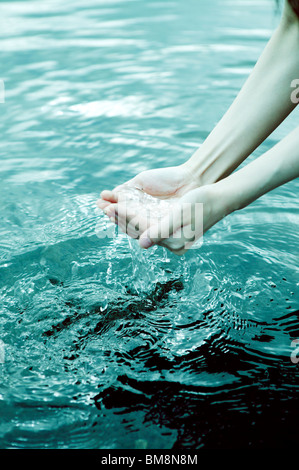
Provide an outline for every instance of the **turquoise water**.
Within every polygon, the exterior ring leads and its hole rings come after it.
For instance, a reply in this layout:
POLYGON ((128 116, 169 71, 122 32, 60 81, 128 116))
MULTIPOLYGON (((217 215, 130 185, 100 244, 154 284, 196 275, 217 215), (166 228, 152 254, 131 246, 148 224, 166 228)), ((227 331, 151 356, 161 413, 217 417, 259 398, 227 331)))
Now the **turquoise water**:
MULTIPOLYGON (((291 182, 222 221, 205 235, 203 246, 180 259, 160 248, 143 253, 123 235, 106 236, 112 228, 95 204, 101 189, 121 183, 144 169, 182 163, 200 145, 233 100, 278 22, 273 1, 217 0, 144 0, 71 0, 1 2, 1 26, 0 35, 1 77, 5 84, 5 103, 0 104, 1 213, 0 236, 0 416, 0 448, 131 448, 292 447, 298 443, 298 366, 290 360, 292 340, 299 338, 298 261, 298 181, 291 182)), ((298 110, 253 155, 259 156, 296 126, 298 110)))

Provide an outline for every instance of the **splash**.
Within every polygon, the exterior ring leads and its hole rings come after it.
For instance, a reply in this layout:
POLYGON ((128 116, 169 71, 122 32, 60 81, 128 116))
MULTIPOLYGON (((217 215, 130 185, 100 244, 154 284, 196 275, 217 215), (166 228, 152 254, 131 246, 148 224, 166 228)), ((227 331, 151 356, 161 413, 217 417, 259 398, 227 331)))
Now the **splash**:
POLYGON ((126 185, 118 192, 119 196, 119 200, 126 203, 130 209, 131 206, 138 211, 142 211, 143 214, 152 219, 159 220, 168 214, 170 209, 173 207, 173 203, 168 200, 158 198, 152 196, 140 189, 126 185))

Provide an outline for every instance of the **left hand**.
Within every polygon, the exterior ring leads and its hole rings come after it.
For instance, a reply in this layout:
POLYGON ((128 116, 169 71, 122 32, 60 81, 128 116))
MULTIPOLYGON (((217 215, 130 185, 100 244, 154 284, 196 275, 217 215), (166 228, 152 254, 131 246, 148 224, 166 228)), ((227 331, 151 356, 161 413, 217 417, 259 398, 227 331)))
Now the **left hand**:
POLYGON ((217 184, 204 186, 190 191, 179 199, 174 203, 169 205, 166 211, 164 206, 162 216, 151 215, 150 210, 146 205, 134 202, 126 201, 125 197, 115 201, 115 203, 110 205, 104 211, 112 221, 119 225, 122 231, 133 238, 138 238, 141 247, 147 249, 155 244, 163 246, 172 252, 179 255, 183 254, 210 228, 226 215, 221 196, 217 196, 217 184))

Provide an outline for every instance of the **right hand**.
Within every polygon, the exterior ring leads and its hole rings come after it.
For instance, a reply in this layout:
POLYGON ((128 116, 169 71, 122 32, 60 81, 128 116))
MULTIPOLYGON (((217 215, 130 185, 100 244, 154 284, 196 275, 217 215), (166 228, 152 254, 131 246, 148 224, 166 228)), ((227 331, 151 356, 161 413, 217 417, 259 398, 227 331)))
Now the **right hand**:
POLYGON ((105 211, 110 220, 118 225, 122 232, 133 238, 139 239, 139 246, 146 249, 154 245, 159 245, 163 246, 175 254, 181 255, 191 248, 194 243, 208 230, 226 215, 230 212, 227 209, 227 191, 222 191, 218 189, 219 184, 206 185, 190 191, 181 197, 177 198, 175 202, 173 197, 172 200, 173 204, 168 204, 161 206, 155 206, 154 202, 130 200, 127 198, 129 191, 125 194, 119 193, 118 202, 111 204, 105 211))
POLYGON ((187 165, 182 165, 165 168, 147 170, 140 173, 132 179, 123 184, 118 186, 112 190, 104 190, 101 194, 101 198, 97 203, 98 207, 105 211, 111 204, 117 203, 117 192, 123 190, 128 186, 140 189, 150 195, 162 199, 171 199, 173 202, 191 190, 196 188, 200 185, 191 170, 187 165))

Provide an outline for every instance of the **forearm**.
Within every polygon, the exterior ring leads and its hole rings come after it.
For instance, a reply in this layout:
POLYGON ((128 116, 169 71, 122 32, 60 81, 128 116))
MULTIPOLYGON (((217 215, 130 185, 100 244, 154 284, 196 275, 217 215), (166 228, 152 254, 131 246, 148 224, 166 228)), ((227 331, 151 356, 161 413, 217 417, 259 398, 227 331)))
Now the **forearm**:
POLYGON ((191 172, 196 174, 200 185, 212 183, 228 175, 260 145, 287 116, 297 104, 291 102, 291 83, 295 78, 299 78, 299 21, 290 11, 290 7, 286 5, 283 17, 279 26, 272 37, 241 91, 227 112, 206 140, 185 165, 191 172))
POLYGON ((260 197, 264 194, 289 181, 299 176, 299 127, 266 153, 238 171, 237 171, 215 184, 217 193, 222 200, 225 214, 231 213, 235 210, 241 209, 260 197))

